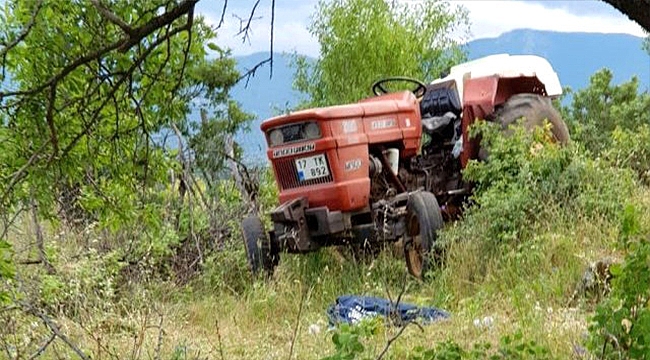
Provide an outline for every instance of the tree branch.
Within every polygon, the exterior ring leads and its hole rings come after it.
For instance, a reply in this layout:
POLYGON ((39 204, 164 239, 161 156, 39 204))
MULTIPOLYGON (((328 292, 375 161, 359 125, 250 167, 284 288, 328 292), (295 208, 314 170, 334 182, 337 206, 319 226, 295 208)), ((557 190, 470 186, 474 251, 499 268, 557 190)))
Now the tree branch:
POLYGON ((32 193, 31 206, 33 226, 34 226, 36 235, 36 244, 39 256, 39 260, 43 263, 46 269, 47 273, 51 275, 56 273, 56 272, 53 266, 49 261, 45 252, 44 243, 44 239, 42 229, 38 220, 38 213, 37 206, 33 189, 32 188, 32 193))
POLYGON ((0 200, 0 205, 4 205, 5 202, 8 196, 11 191, 15 186, 26 174, 27 169, 33 165, 39 158, 42 154, 44 150, 50 143, 51 139, 49 139, 42 144, 31 156, 26 163, 13 174, 12 177, 4 191, 1 199, 0 200))
POLYGON ((49 328, 51 332, 64 342, 69 347, 83 360, 90 360, 90 357, 87 355, 74 344, 71 341, 66 335, 61 332, 57 324, 49 317, 30 304, 20 301, 19 303, 24 307, 26 312, 41 319, 45 326, 49 328))
MULTIPOLYGON (((76 135, 73 139, 62 151, 60 156, 65 157, 90 130, 95 124, 101 111, 111 99, 128 77, 146 58, 153 50, 168 39, 183 31, 189 30, 192 22, 188 21, 184 26, 177 28, 158 38, 136 59, 134 63, 129 69, 113 86, 111 90, 100 105, 94 112, 92 117, 81 132, 76 135)), ((53 77, 45 83, 37 87, 30 90, 7 93, 0 93, 0 100, 5 96, 29 95, 43 90, 48 86, 52 86, 79 66, 84 65, 93 60, 96 60, 108 52, 120 48, 122 42, 117 42, 108 46, 98 50, 77 60, 71 64, 65 67, 63 71, 53 77)), ((10 193, 17 184, 26 176, 27 170, 43 157, 41 157, 47 146, 53 141, 52 137, 42 143, 39 148, 31 155, 27 162, 12 175, 11 179, 6 186, 0 199, 0 204, 4 204, 10 193)), ((179 12, 173 10, 156 18, 165 20, 173 23, 172 16, 164 16, 171 13, 175 15, 179 12)), ((194 4, 199 0, 185 0, 177 9, 184 4, 194 4)), ((48 163, 51 163, 54 157, 50 157, 48 163)), ((140 28, 151 28, 146 25, 140 28)), ((154 23, 159 23, 163 20, 159 20, 154 23)))
POLYGON ((602 0, 609 4, 626 15, 632 20, 638 23, 641 27, 650 32, 650 0, 602 0))
MULTIPOLYGON (((163 14, 152 19, 144 25, 133 30, 133 34, 131 37, 130 41, 125 44, 126 50, 138 42, 143 38, 149 35, 154 31, 167 25, 186 14, 194 13, 193 12, 194 7, 199 0, 185 0, 170 11, 163 14)), ((188 21, 191 27, 192 21, 188 21)))
POLYGON ((98 1, 100 0, 89 0, 93 6, 97 9, 101 16, 108 20, 119 27, 123 30, 126 35, 132 36, 133 30, 131 26, 129 25, 116 15, 109 9, 105 6, 98 1))
MULTIPOLYGON (((24 205, 14 212, 14 213, 11 219, 8 219, 8 211, 3 211, 3 225, 2 232, 0 235, 0 240, 5 239, 8 233, 11 226, 14 222, 20 215, 20 214, 28 209, 24 205)), ((1 202, 0 206, 2 206, 1 202)))
POLYGON ((261 0, 257 0, 254 5, 248 18, 246 22, 240 18, 240 29, 238 33, 235 35, 241 35, 243 34, 242 38, 242 42, 245 42, 248 38, 249 40, 249 33, 251 30, 251 24, 253 20, 258 19, 254 17, 255 12, 261 0), (246 23, 246 25, 244 25, 244 21, 246 23))
POLYGON ((58 154, 59 150, 58 145, 58 141, 56 129, 54 122, 54 111, 56 96, 56 84, 53 84, 50 89, 48 100, 48 105, 46 113, 46 119, 50 132, 51 142, 53 150, 52 157, 54 157, 58 154))
MULTIPOLYGON (((172 123, 171 125, 178 138, 179 154, 183 169, 183 175, 181 185, 183 182, 189 191, 188 196, 190 223, 190 233, 187 238, 194 239, 199 261, 203 264, 203 253, 199 241, 194 232, 193 208, 192 204, 193 184, 194 179, 191 172, 190 158, 188 155, 188 159, 185 159, 183 149, 183 138, 181 133, 177 126, 172 123)), ((201 192, 201 200, 204 201, 204 206, 208 208, 201 192)), ((180 211, 177 215, 177 224, 180 217, 180 211)), ((183 197, 181 195, 181 201, 183 201, 183 197)))
POLYGON ((184 52, 183 61, 177 83, 172 91, 172 96, 174 96, 178 91, 183 81, 190 52, 191 48, 192 38, 192 33, 193 15, 194 9, 191 9, 188 13, 188 37, 187 44, 183 51, 184 52))
POLYGON ((275 0, 272 0, 271 7, 271 15, 270 36, 270 70, 269 79, 271 79, 273 74, 274 48, 274 32, 275 10, 275 0))
POLYGON ((408 322, 408 323, 401 327, 397 333, 388 340, 381 352, 377 357, 376 360, 381 360, 383 357, 387 352, 390 347, 403 333, 411 322, 408 322))
POLYGON ((4 58, 8 51, 16 46, 25 39, 33 27, 35 23, 37 17, 41 9, 43 4, 43 0, 38 0, 38 1, 29 21, 18 36, 14 40, 9 43, 3 48, 0 51, 0 57, 4 58))
POLYGON ((138 57, 132 66, 128 69, 126 74, 119 79, 115 84, 100 106, 95 110, 92 117, 89 122, 80 133, 78 133, 75 137, 62 151, 61 156, 63 157, 69 153, 74 147, 83 137, 83 136, 88 134, 90 130, 96 123, 101 111, 106 105, 122 84, 126 81, 129 76, 146 58, 153 50, 169 38, 179 33, 188 29, 187 24, 186 25, 175 29, 168 33, 163 37, 159 38, 138 57))
POLYGON ((263 60, 258 63, 253 67, 249 69, 242 75, 238 78, 237 83, 245 78, 246 80, 245 87, 247 87, 249 82, 250 78, 255 75, 257 70, 265 64, 271 62, 273 57, 272 53, 267 59, 263 60))
MULTIPOLYGON (((177 19, 191 11, 199 0, 185 0, 173 9, 152 19, 145 24, 137 28, 133 29, 131 34, 115 42, 77 59, 63 68, 60 72, 54 75, 45 82, 31 89, 9 92, 0 92, 0 100, 6 97, 26 95, 31 95, 37 93, 58 82, 79 67, 99 58, 108 53, 114 50, 125 52, 137 44, 144 38, 151 34, 156 30, 174 22, 177 19)), ((181 27, 184 31, 185 26, 181 27)))
POLYGON ((228 3, 228 0, 224 0, 224 2, 220 18, 220 20, 216 28, 216 30, 220 29, 224 22, 224 19, 228 3))
MULTIPOLYGON (((275 11, 275 0, 272 0, 271 7, 271 13, 270 36, 270 44, 269 57, 261 61, 251 68, 239 77, 237 81, 238 82, 245 78, 246 80, 245 87, 247 87, 251 77, 255 76, 256 71, 266 63, 270 63, 270 78, 272 78, 273 72, 274 50, 274 33, 275 11)), ((255 11, 255 7, 259 4, 259 0, 255 4, 250 16, 248 22, 247 26, 240 30, 239 35, 245 30, 246 31, 245 36, 247 36, 247 33, 250 29, 250 23, 253 17, 255 11)))
POLYGON ((393 324, 399 325, 400 327, 399 331, 392 336, 392 337, 388 339, 383 349, 376 358, 376 360, 381 360, 385 355, 391 346, 403 333, 409 325, 414 324, 418 326, 422 332, 423 331, 422 326, 415 321, 411 320, 404 322, 401 317, 398 310, 399 303, 401 302, 402 297, 406 290, 407 280, 405 275, 402 283, 402 287, 395 302, 392 301, 388 287, 386 281, 386 290, 388 294, 389 299, 391 303, 391 309, 388 317, 390 322, 393 324))
POLYGON ((29 360, 31 360, 35 359, 41 355, 46 349, 54 340, 56 338, 56 334, 52 333, 51 335, 45 343, 41 346, 39 348, 36 352, 29 357, 29 360))

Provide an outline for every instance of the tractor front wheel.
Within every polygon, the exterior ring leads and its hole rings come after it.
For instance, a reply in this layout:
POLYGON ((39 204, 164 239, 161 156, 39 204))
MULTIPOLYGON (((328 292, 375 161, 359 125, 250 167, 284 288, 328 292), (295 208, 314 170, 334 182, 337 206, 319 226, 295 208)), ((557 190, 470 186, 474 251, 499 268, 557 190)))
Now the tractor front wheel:
POLYGON ((426 272, 432 268, 434 264, 440 260, 440 249, 436 249, 437 231, 443 227, 443 220, 440 208, 436 199, 432 193, 424 191, 419 191, 410 194, 407 205, 407 212, 405 221, 406 229, 406 233, 404 239, 404 248, 407 268, 410 274, 423 281, 426 272))
POLYGON ((241 225, 244 239, 244 243, 247 256, 248 263, 251 270, 254 275, 258 275, 263 271, 266 275, 271 276, 279 261, 279 252, 272 243, 265 231, 262 222, 258 216, 249 216, 244 218, 241 225))

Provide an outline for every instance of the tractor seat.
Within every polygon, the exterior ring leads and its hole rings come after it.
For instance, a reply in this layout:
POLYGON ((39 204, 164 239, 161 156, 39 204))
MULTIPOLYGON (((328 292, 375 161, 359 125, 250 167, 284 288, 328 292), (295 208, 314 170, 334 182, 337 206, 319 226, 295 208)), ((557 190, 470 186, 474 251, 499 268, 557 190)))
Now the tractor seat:
POLYGON ((459 116, 462 110, 461 105, 456 88, 446 87, 430 88, 428 85, 428 89, 420 103, 421 114, 422 118, 429 118, 439 116, 443 116, 449 112, 459 116))

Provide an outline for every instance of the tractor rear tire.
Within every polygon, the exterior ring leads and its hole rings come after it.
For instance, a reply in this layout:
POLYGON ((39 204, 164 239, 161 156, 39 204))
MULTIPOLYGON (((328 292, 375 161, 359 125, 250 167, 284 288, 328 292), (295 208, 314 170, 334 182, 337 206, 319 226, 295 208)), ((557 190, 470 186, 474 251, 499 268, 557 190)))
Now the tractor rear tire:
POLYGON ((258 275, 263 272, 268 276, 272 276, 273 272, 279 261, 279 253, 272 244, 271 240, 266 233, 263 225, 259 217, 255 216, 247 216, 241 223, 248 263, 253 275, 258 275))
POLYGON ((558 144, 566 145, 570 140, 569 132, 566 124, 561 117, 560 113, 554 108, 549 98, 536 94, 525 93, 514 95, 507 100, 501 108, 497 110, 494 114, 495 121, 505 129, 510 125, 516 123, 519 119, 524 118, 523 126, 530 131, 537 127, 543 126, 544 120, 548 120, 552 126, 551 131, 554 139, 558 144))
POLYGON ((443 220, 441 210, 435 197, 432 193, 424 191, 419 191, 410 194, 407 205, 407 212, 405 221, 406 225, 406 233, 404 239, 404 249, 407 267, 410 274, 418 279, 423 280, 427 272, 435 265, 440 263, 441 253, 440 249, 436 247, 437 231, 443 227, 443 220))

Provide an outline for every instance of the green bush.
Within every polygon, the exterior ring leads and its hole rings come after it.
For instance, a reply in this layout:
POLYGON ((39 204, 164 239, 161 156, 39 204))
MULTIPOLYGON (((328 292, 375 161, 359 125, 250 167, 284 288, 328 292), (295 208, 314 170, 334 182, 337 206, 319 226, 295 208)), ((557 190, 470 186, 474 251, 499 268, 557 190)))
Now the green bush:
POLYGON ((584 145, 586 149, 596 156, 609 148, 612 143, 611 134, 617 128, 631 131, 635 131, 639 125, 650 124, 650 92, 639 93, 639 81, 635 76, 629 81, 616 85, 611 84, 614 76, 610 70, 604 69, 597 72, 592 76, 588 87, 573 93, 571 104, 562 108, 563 116, 569 127, 573 139, 584 145))
POLYGON ((229 293, 236 296, 242 295, 250 286, 253 280, 246 259, 246 255, 242 243, 231 243, 229 242, 221 249, 212 253, 205 261, 203 268, 203 273, 199 280, 199 285, 206 289, 208 293, 229 293))
POLYGON ((605 156, 613 165, 623 168, 629 168, 636 172, 640 181, 646 185, 650 185, 650 125, 644 124, 633 130, 618 127, 612 133, 612 142, 610 147, 605 152, 605 156))
POLYGON ((410 360, 494 360, 508 359, 515 360, 533 359, 537 360, 550 359, 554 359, 547 348, 536 343, 535 341, 526 339, 520 331, 512 335, 506 335, 501 338, 498 347, 493 349, 492 344, 481 342, 475 343, 471 350, 464 349, 453 341, 449 340, 445 342, 438 343, 435 347, 428 349, 422 347, 415 349, 415 354, 409 357, 410 360))
POLYGON ((614 278, 612 285, 612 292, 609 298, 599 305, 590 328, 590 349, 595 353, 602 353, 603 358, 619 359, 623 353, 623 358, 636 359, 645 359, 650 352, 650 309, 649 305, 650 293, 648 286, 650 282, 650 244, 646 241, 640 241, 632 246, 622 266, 612 266, 610 270, 614 278))
POLYGON ((610 265, 610 271, 613 277, 610 296, 598 306, 590 328, 590 338, 589 347, 594 354, 600 354, 601 358, 614 359, 645 359, 650 353, 650 286, 650 242, 646 239, 637 236, 640 232, 638 213, 632 207, 628 207, 622 217, 622 225, 621 240, 628 251, 622 265, 610 265))
MULTIPOLYGON (((382 318, 375 318, 362 321, 358 324, 353 326, 346 324, 342 324, 335 331, 331 338, 335 348, 336 352, 332 355, 322 358, 322 360, 353 360, 363 355, 366 350, 364 344, 364 340, 378 333, 382 325, 382 318)), ((362 357, 365 359, 373 359, 373 357, 362 357)))
MULTIPOLYGON (((408 360, 508 360, 536 360, 553 359, 548 348, 538 344, 534 341, 526 339, 519 330, 513 334, 502 336, 497 347, 493 347, 489 342, 477 342, 473 344, 471 349, 467 350, 452 340, 440 342, 431 347, 417 346, 408 356, 408 360)), ((378 334, 384 325, 382 318, 376 318, 364 321, 357 325, 351 326, 345 323, 335 330, 331 338, 335 348, 335 353, 321 360, 329 360, 375 359, 375 355, 370 356, 364 343, 373 336, 378 334)))
MULTIPOLYGON (((619 219, 626 203, 633 199, 637 186, 633 171, 614 167, 605 159, 592 159, 576 142, 564 147, 548 141, 549 127, 530 132, 516 125, 506 136, 496 124, 480 121, 474 128, 473 133, 482 135, 482 145, 487 148, 489 155, 486 161, 471 161, 463 174, 465 179, 474 183, 474 192, 461 220, 446 228, 441 234, 441 242, 447 248, 446 265, 434 275, 433 286, 445 286, 455 299, 461 299, 482 293, 487 296, 505 295, 513 299, 534 296, 540 301, 547 301, 555 305, 565 304, 588 263, 597 259, 587 259, 584 263, 576 262, 576 254, 591 256, 584 251, 596 247, 609 248, 619 230, 619 219)), ((526 301, 513 301, 520 312, 526 314, 526 301)))
POLYGON ((622 209, 621 199, 629 199, 636 185, 630 171, 609 166, 606 161, 590 158, 575 144, 564 147, 548 142, 549 128, 541 129, 531 133, 519 126, 514 127, 512 135, 505 136, 496 124, 481 121, 475 126, 474 133, 482 135, 482 145, 489 150, 489 159, 485 161, 471 161, 463 174, 465 179, 473 182, 476 190, 472 198, 473 205, 467 211, 462 226, 475 227, 480 226, 479 238, 488 243, 494 244, 515 242, 530 237, 533 233, 526 231, 533 225, 559 215, 570 218, 585 217, 589 218, 608 217, 616 218, 622 209))
POLYGON ((101 253, 91 249, 88 254, 65 267, 61 266, 56 274, 45 274, 38 278, 40 300, 45 307, 54 313, 61 312, 74 319, 78 319, 92 310, 106 315, 98 316, 99 319, 114 312, 120 299, 119 292, 120 287, 119 274, 124 268, 125 264, 119 261, 117 252, 101 253))

